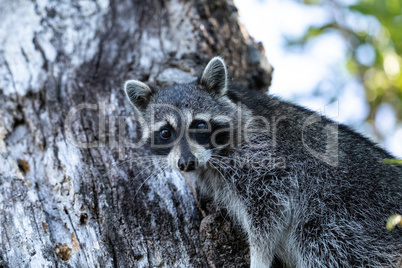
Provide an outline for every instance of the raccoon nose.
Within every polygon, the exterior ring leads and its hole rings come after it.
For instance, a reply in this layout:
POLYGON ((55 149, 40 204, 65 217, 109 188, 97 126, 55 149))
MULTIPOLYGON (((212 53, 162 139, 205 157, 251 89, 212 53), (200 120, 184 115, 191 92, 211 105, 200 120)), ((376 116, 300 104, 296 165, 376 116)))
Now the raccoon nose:
POLYGON ((187 158, 189 159, 180 158, 178 162, 178 166, 181 171, 189 172, 190 171, 194 171, 198 163, 196 158, 187 158))

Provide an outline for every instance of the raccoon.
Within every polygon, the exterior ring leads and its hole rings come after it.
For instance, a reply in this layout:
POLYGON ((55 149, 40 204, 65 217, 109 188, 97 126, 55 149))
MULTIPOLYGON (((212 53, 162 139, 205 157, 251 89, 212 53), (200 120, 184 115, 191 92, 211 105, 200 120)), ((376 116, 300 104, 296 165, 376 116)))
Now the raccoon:
POLYGON ((385 222, 389 216, 402 212, 402 166, 384 164, 384 159, 395 158, 366 138, 347 127, 307 109, 261 92, 237 87, 229 83, 226 66, 222 58, 216 56, 208 64, 199 79, 190 83, 179 84, 163 89, 134 80, 126 81, 124 87, 127 96, 135 111, 142 119, 142 136, 149 144, 153 154, 166 160, 171 167, 178 170, 199 189, 200 193, 211 196, 216 204, 225 207, 230 215, 239 223, 246 234, 249 242, 251 267, 270 267, 274 258, 278 258, 287 267, 402 267, 402 228, 390 232, 385 229, 385 222))

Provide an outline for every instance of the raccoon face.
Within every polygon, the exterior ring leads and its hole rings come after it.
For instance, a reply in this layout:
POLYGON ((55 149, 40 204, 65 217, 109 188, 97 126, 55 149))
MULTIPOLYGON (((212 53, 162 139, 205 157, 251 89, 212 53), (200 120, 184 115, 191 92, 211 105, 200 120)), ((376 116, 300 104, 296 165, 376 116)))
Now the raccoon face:
POLYGON ((169 165, 184 172, 192 171, 207 167, 207 163, 214 157, 219 156, 229 147, 234 144, 237 106, 225 96, 227 89, 227 77, 226 66, 221 58, 217 57, 209 62, 199 80, 186 84, 180 84, 164 89, 153 87, 136 80, 130 80, 125 83, 125 92, 138 115, 142 118, 143 137, 148 141, 153 154, 167 157, 169 165))

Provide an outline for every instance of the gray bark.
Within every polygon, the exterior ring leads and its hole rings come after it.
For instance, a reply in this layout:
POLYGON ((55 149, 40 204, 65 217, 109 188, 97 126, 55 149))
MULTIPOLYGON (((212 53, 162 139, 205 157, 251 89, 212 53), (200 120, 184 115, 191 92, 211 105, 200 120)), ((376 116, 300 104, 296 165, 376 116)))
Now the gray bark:
POLYGON ((248 248, 243 235, 222 210, 203 200, 196 201, 184 179, 175 173, 153 164, 147 148, 130 148, 121 144, 122 137, 132 142, 138 140, 140 130, 136 122, 128 118, 121 129, 122 119, 132 116, 132 110, 121 89, 122 83, 129 78, 166 85, 194 79, 212 56, 219 55, 225 58, 234 79, 255 90, 266 90, 270 82, 271 67, 265 59, 262 46, 254 42, 238 22, 237 10, 231 1, 123 0, 70 1, 54 1, 2 0, 0 4, 0 267, 246 267, 248 263, 248 248), (72 139, 93 144, 88 148, 77 147, 72 139), (70 110, 84 103, 93 105, 83 109, 70 110), (65 126, 68 117, 72 121, 65 126))

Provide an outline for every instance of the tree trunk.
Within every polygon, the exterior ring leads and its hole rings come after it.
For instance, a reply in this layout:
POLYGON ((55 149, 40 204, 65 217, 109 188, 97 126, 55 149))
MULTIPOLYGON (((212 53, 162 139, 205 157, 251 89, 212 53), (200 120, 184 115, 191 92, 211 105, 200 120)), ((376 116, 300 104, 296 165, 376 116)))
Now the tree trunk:
POLYGON ((146 147, 132 148, 128 143, 137 141, 140 131, 121 86, 126 79, 135 79, 165 85, 195 79, 212 56, 221 55, 226 61, 233 78, 246 86, 259 90, 266 90, 270 82, 271 67, 265 59, 262 45, 254 43, 239 23, 237 12, 232 1, 122 0, 70 1, 54 1, 2 0, 0 7, 0 267, 247 267, 249 256, 244 236, 225 214, 225 210, 214 208, 210 202, 196 202, 184 179, 176 173, 164 169, 154 162, 146 147))

